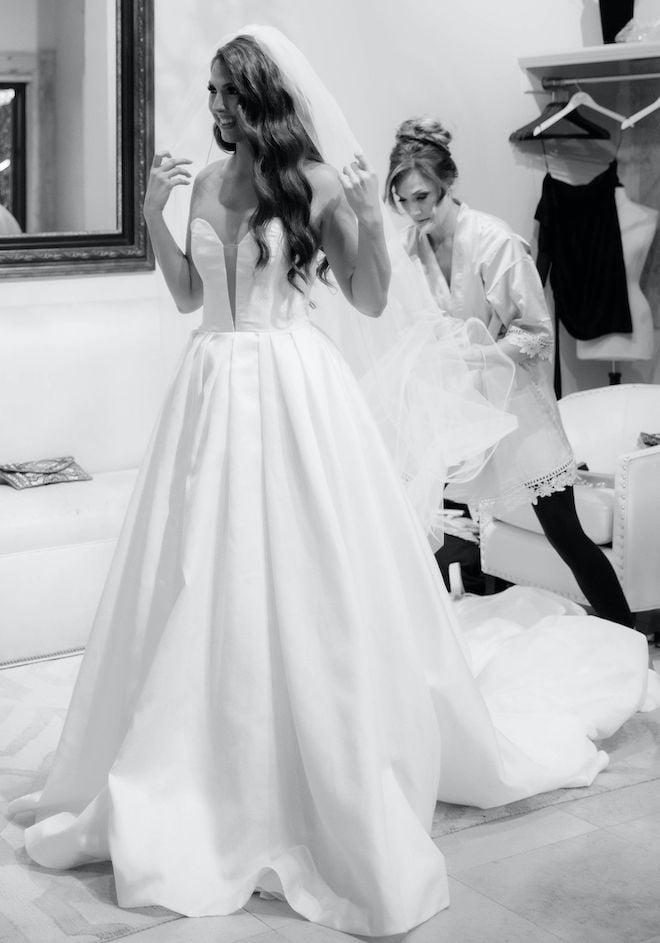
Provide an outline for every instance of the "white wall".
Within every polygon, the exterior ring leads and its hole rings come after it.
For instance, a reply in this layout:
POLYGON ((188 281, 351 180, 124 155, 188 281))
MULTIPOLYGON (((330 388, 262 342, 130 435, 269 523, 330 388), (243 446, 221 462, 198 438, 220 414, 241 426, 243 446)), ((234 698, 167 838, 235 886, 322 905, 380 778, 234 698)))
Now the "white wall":
POLYGON ((2 51, 35 51, 37 47, 37 0, 2 0, 0 7, 1 24, 0 47, 2 51))
MULTIPOLYGON (((460 172, 459 195, 470 204, 506 217, 523 235, 533 235, 532 215, 539 196, 543 168, 528 166, 508 141, 508 134, 539 111, 532 96, 524 96, 517 56, 594 44, 600 40, 595 0, 508 0, 496 4, 489 0, 473 0, 462 4, 436 0, 334 0, 226 0, 222 3, 188 0, 184 15, 179 0, 156 0, 156 145, 170 147, 180 133, 190 82, 210 57, 215 39, 247 22, 269 22, 282 28, 307 53, 344 108, 382 178, 395 124, 412 113, 431 112, 445 120, 455 133, 455 153, 460 172)), ((94 298, 117 299, 118 305, 131 291, 138 297, 161 297, 162 317, 159 343, 167 376, 183 340, 198 316, 178 316, 166 298, 159 275, 140 274, 131 276, 3 283, 0 288, 7 303, 30 305, 61 297, 94 315, 94 298)), ((582 385, 599 385, 607 380, 599 376, 582 385)), ((580 364, 572 366, 580 386, 580 364)), ((203 101, 206 75, 200 80, 203 101)))

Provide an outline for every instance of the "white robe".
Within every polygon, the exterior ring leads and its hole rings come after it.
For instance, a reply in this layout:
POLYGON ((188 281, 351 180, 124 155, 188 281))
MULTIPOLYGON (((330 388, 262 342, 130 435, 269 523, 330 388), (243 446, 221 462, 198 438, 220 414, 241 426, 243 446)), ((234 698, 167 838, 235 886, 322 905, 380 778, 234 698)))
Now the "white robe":
POLYGON ((510 508, 552 493, 573 483, 577 476, 575 459, 561 423, 552 381, 553 328, 539 276, 526 242, 502 220, 461 204, 457 217, 452 256, 451 285, 446 280, 427 237, 412 227, 405 234, 407 252, 423 271, 440 311, 461 319, 476 318, 484 324, 493 340, 505 337, 525 354, 515 371, 515 380, 508 407, 518 420, 518 428, 502 440, 485 468, 473 482, 454 490, 454 495, 487 511, 510 508))

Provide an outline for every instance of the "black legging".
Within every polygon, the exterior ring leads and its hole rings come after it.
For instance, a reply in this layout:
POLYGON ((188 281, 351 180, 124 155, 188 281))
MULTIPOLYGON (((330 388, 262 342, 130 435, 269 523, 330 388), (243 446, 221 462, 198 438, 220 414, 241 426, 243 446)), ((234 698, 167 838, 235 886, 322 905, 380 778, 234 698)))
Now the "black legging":
POLYGON ((539 498, 533 509, 550 543, 571 570, 579 586, 596 615, 634 628, 634 619, 614 570, 603 552, 584 532, 577 515, 572 486, 562 491, 555 492, 548 496, 539 498))

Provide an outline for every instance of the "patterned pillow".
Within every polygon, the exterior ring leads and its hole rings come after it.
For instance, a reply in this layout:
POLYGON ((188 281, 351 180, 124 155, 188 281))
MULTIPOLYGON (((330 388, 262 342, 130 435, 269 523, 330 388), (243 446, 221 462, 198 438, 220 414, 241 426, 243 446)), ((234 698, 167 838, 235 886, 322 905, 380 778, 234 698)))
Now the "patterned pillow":
POLYGON ((660 445, 660 433, 652 433, 640 432, 637 443, 639 448, 650 447, 660 445))

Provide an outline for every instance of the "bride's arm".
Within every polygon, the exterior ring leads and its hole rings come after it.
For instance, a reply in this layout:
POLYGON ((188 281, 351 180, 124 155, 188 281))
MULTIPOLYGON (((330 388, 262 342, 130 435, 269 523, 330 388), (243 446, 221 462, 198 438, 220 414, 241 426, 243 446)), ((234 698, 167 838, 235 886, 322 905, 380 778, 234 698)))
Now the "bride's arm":
POLYGON ((345 297, 360 313, 377 318, 385 307, 391 271, 390 262, 385 240, 377 180, 363 158, 359 158, 341 177, 328 165, 318 165, 311 176, 316 198, 320 206, 318 222, 322 245, 333 273, 345 297))
POLYGON ((187 254, 181 251, 167 226, 163 217, 163 210, 174 186, 190 184, 190 175, 184 166, 191 161, 172 158, 167 152, 154 156, 144 203, 143 212, 158 264, 162 271, 167 285, 179 311, 183 313, 191 312, 199 308, 202 302, 202 285, 200 277, 189 255, 190 236, 188 227, 187 244, 187 254))

